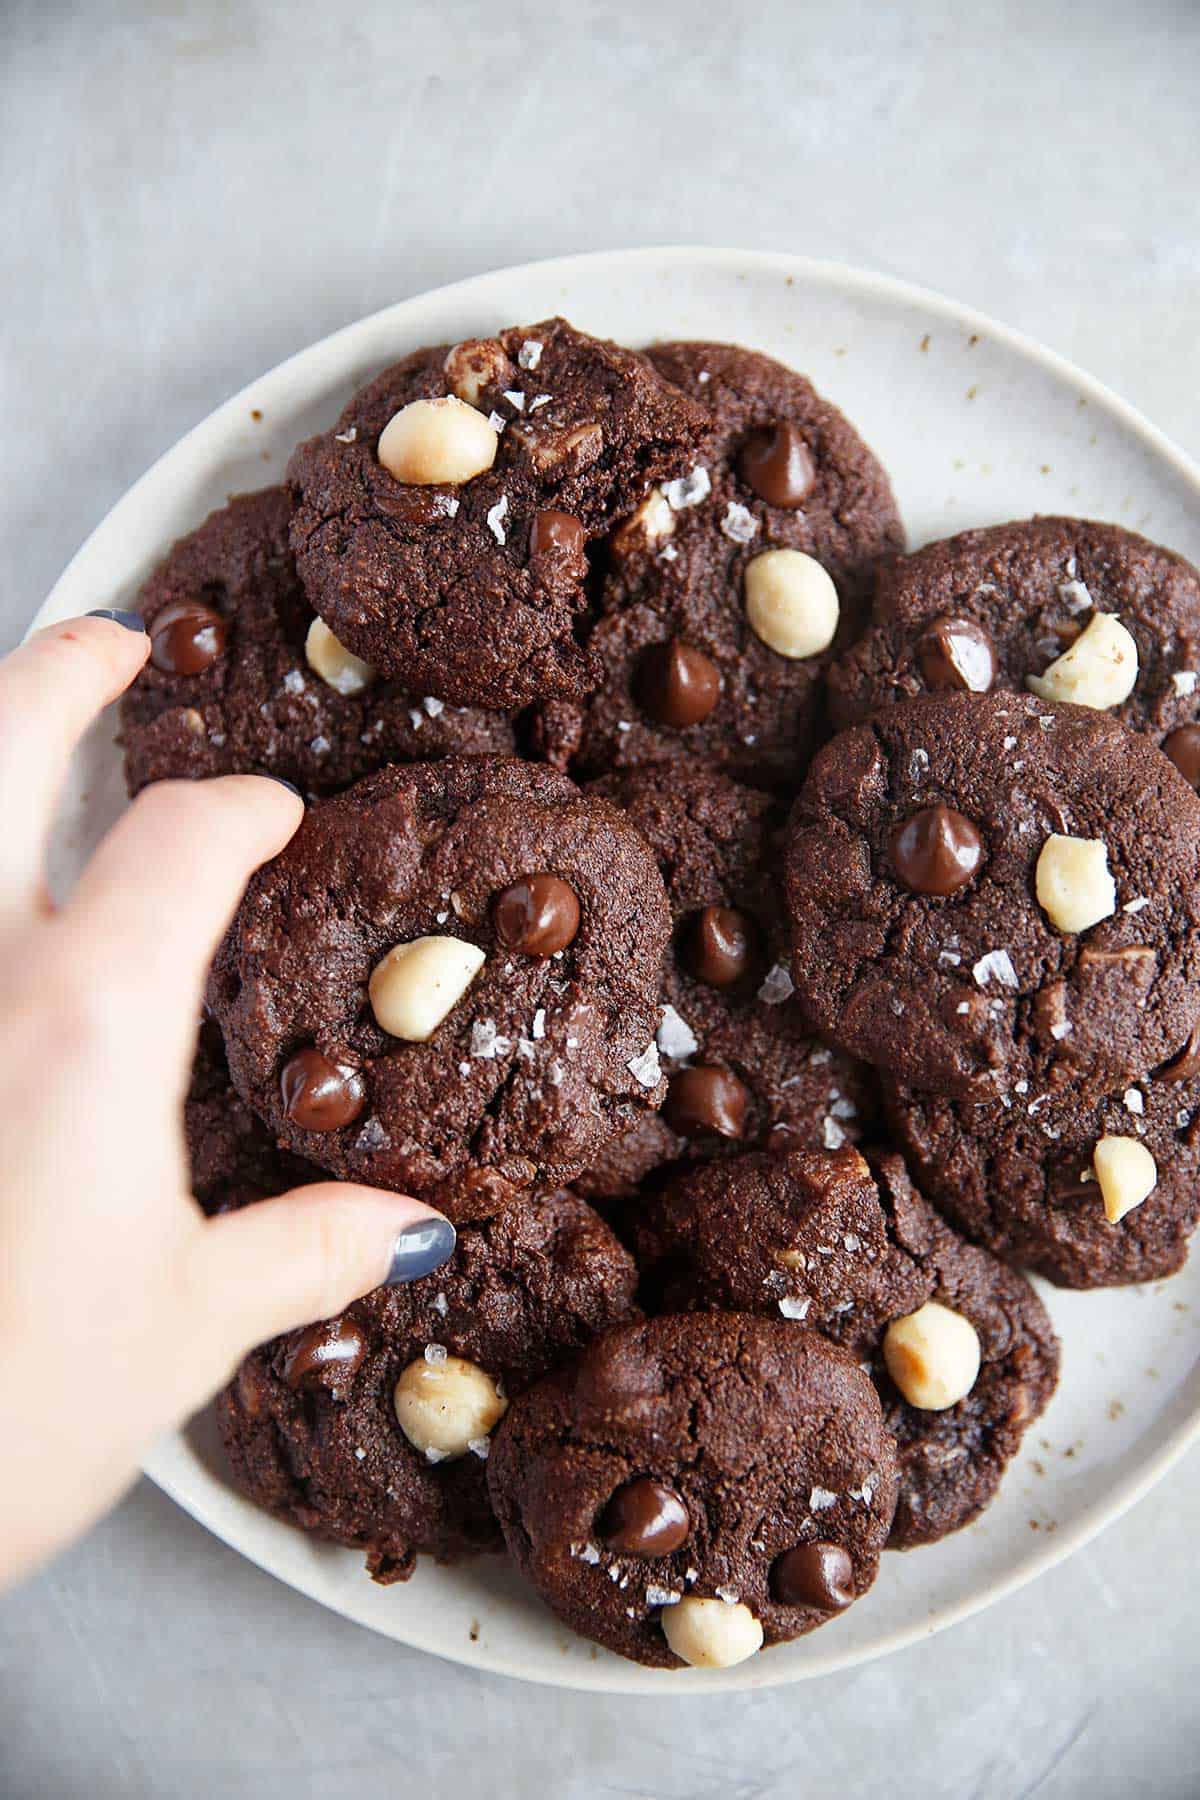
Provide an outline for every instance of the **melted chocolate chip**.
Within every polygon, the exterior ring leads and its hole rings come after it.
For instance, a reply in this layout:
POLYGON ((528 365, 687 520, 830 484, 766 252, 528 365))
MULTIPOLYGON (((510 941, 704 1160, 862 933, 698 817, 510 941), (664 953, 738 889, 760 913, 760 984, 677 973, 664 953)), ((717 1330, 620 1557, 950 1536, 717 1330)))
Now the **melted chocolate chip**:
POLYGON ((681 1070, 671 1078, 662 1114, 672 1130, 688 1138, 711 1134, 735 1140, 743 1135, 749 1102, 747 1090, 738 1078, 722 1067, 700 1065, 681 1070))
POLYGON ((893 831, 891 841, 892 858, 898 878, 915 893, 946 898, 968 883, 982 864, 984 854, 983 841, 975 825, 962 814, 951 808, 938 804, 917 811, 893 831))
POLYGON ((717 665, 702 652, 678 640, 654 646, 645 653, 639 666, 637 686, 639 703, 644 711, 659 723, 675 729, 683 729, 701 722, 711 714, 721 697, 722 677, 717 665))
POLYGON ((284 1379, 293 1387, 319 1382, 333 1386, 353 1375, 366 1356, 367 1344, 361 1330, 353 1321, 342 1318, 312 1324, 294 1337, 288 1349, 284 1364, 284 1379))
POLYGON ((1173 1059, 1156 1071, 1156 1079, 1169 1082, 1189 1080, 1200 1072, 1200 1026, 1196 1026, 1191 1033, 1183 1047, 1173 1059))
POLYGON ((1200 791, 1200 725, 1193 724, 1181 727, 1170 734, 1163 743, 1162 749, 1189 783, 1200 791))
POLYGON ((189 676, 200 674, 211 666, 223 652, 226 644, 226 625, 220 614, 199 602, 180 602, 168 606, 159 613, 149 628, 151 643, 151 663, 164 672, 189 676))
POLYGON ((536 957, 546 958, 565 948, 574 940, 580 925, 580 904, 574 889, 559 877, 549 874, 537 874, 518 881, 497 895, 493 904, 493 918, 497 937, 506 948, 536 957))
POLYGON ((581 520, 568 513, 552 509, 539 511, 534 514, 529 535, 529 552, 533 558, 555 551, 576 559, 584 553, 585 533, 581 520))
POLYGON ((752 434, 743 447, 739 459, 739 472, 743 480, 770 505, 787 509, 798 509, 810 493, 816 477, 815 463, 803 436, 793 423, 782 421, 752 434))
POLYGON ((990 689, 996 673, 994 645, 988 634, 972 620, 960 617, 946 616, 936 620, 918 642, 916 655, 925 684, 934 691, 961 690, 984 693, 990 689))
POLYGON ((597 1534, 608 1549, 621 1553, 646 1557, 665 1556, 680 1548, 689 1535, 690 1521, 686 1505, 673 1488, 650 1477, 639 1477, 616 1491, 598 1520, 597 1534))
POLYGON ((781 1604, 830 1611, 842 1610, 855 1600, 852 1560, 842 1545, 819 1541, 795 1547, 778 1558, 771 1571, 771 1592, 781 1604))
POLYGON ((281 1072, 280 1087, 286 1117, 302 1129, 320 1132, 337 1130, 351 1123, 359 1116, 365 1102, 365 1088, 361 1075, 351 1067, 334 1063, 313 1045, 296 1052, 281 1072))
POLYGON ((721 906, 708 906, 698 913, 692 921, 685 944, 685 959, 690 972, 698 979, 713 987, 724 988, 734 984, 746 974, 754 955, 752 927, 745 915, 734 909, 721 906))

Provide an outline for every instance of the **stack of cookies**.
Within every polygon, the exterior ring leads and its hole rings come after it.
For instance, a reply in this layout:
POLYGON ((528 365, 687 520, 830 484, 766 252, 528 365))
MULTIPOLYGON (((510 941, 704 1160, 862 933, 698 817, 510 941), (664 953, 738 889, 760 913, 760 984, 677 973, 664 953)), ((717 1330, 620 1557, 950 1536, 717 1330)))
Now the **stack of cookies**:
POLYGON ((679 342, 636 354, 555 320, 410 355, 363 388, 329 431, 296 449, 283 487, 236 499, 173 549, 140 596, 154 649, 122 718, 128 784, 249 770, 292 780, 309 801, 301 831, 253 881, 214 963, 186 1117, 196 1194, 209 1212, 240 1206, 330 1174, 421 1195, 456 1222, 457 1248, 442 1269, 256 1349, 217 1403, 233 1475, 252 1498, 302 1529, 362 1550, 377 1581, 404 1579, 416 1561, 504 1549, 561 1620, 610 1649, 650 1666, 725 1666, 829 1622, 870 1588, 884 1550, 926 1546, 979 1515, 1057 1382, 1059 1343, 1023 1267, 1072 1287, 1158 1279, 1180 1267, 1197 1213, 1200 1057, 1200 577, 1180 559, 1112 526, 1047 518, 968 533, 908 556, 886 473, 851 425, 797 373, 736 346, 679 342))

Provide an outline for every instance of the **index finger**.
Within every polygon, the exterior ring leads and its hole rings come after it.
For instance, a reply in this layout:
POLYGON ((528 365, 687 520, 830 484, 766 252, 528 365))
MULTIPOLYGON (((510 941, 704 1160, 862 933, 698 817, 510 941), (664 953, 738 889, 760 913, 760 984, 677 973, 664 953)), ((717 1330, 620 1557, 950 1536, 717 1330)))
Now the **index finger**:
POLYGON ((275 779, 241 775, 201 781, 160 782, 144 789, 98 848, 53 926, 106 981, 117 982, 152 1044, 185 1059, 190 1052, 208 966, 253 871, 285 846, 303 819, 303 801, 289 785, 275 779))
POLYGON ((0 663, 0 814, 5 826, 0 841, 0 893, 5 914, 25 918, 42 903, 45 842, 70 759, 88 726, 135 678, 149 653, 150 643, 136 614, 108 614, 61 621, 34 634, 0 663))

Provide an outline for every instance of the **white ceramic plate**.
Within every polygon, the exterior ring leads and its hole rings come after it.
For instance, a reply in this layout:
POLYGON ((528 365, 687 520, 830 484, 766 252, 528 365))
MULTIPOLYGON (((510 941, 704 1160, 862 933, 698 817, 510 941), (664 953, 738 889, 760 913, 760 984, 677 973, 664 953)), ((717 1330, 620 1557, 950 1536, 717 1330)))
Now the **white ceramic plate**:
MULTIPOLYGON (((777 255, 674 248, 577 257, 494 273, 404 302, 333 335, 280 366, 214 412, 137 482, 79 552, 39 614, 37 624, 106 604, 125 605, 166 546, 232 493, 278 479, 295 440, 327 424, 366 376, 413 348, 563 312, 581 327, 637 345, 660 337, 730 339, 769 352, 805 372, 853 420, 889 467, 912 546, 959 529, 1041 511, 1073 512, 1130 525, 1200 561, 1200 471, 1125 404, 1060 359, 982 317, 928 293, 853 270, 777 255)), ((1200 1374, 1189 1308, 1200 1295, 1200 1262, 1169 1284, 1087 1296, 1043 1289, 1065 1346, 1062 1387, 990 1511, 974 1526, 929 1551, 887 1556, 874 1591, 816 1635, 724 1672, 653 1672, 615 1658, 564 1632, 498 1558, 448 1571, 423 1562, 409 1584, 383 1589, 370 1583, 356 1554, 316 1544, 260 1513, 227 1487, 208 1419, 155 1448, 146 1472, 196 1518, 265 1569, 336 1610, 394 1639, 483 1669, 580 1689, 665 1693, 753 1688, 818 1676, 904 1646, 979 1609, 1066 1556, 1161 1478, 1200 1429, 1200 1374)), ((56 880, 68 881, 124 800, 111 720, 85 746, 56 847, 56 880)))

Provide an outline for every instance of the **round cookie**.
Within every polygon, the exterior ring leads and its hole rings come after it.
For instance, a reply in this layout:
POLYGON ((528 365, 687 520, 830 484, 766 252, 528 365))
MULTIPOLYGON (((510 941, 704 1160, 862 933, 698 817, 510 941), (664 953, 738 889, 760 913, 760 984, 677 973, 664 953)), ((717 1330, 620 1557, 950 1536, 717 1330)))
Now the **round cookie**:
POLYGON ((656 345, 646 353, 665 378, 711 409, 716 419, 688 480, 668 485, 613 534, 599 618, 587 639, 600 684, 588 701, 545 708, 540 721, 540 744, 551 760, 591 776, 668 757, 705 757, 743 779, 770 786, 793 784, 823 734, 823 677, 832 657, 849 645, 861 627, 867 576, 877 557, 903 547, 903 532, 886 474, 849 422, 801 376, 772 358, 734 346, 706 343, 656 345), (840 606, 833 643, 802 655, 783 655, 752 628, 747 615, 747 572, 756 558, 769 551, 802 552, 832 576, 840 606))
POLYGON ((586 790, 619 806, 652 850, 663 877, 672 914, 673 939, 664 970, 658 1049, 670 1085, 662 1112, 641 1119, 626 1138, 610 1145, 580 1183, 590 1195, 611 1199, 631 1195, 653 1169, 682 1158, 705 1158, 754 1147, 856 1143, 872 1123, 877 1104, 869 1070, 814 1040, 792 996, 783 905, 774 876, 779 811, 767 795, 740 785, 710 763, 676 761, 615 774, 586 790))
POLYGON ((661 1317, 611 1332, 591 1346, 573 1367, 557 1372, 515 1400, 495 1437, 488 1468, 490 1494, 509 1549, 520 1570, 564 1623, 621 1655, 652 1666, 677 1668, 683 1660, 665 1634, 693 1660, 706 1643, 722 1663, 813 1630, 871 1587, 897 1495, 895 1449, 870 1381, 848 1354, 815 1334, 741 1314, 661 1317))
POLYGON ((1182 558, 1118 526, 1068 518, 1042 517, 969 531, 881 565, 876 582, 871 628, 828 672, 829 713, 838 728, 859 722, 886 704, 945 689, 1025 691, 1030 677, 1037 679, 1075 642, 1096 613, 1117 616, 1137 645, 1137 680, 1128 696, 1110 710, 1125 724, 1163 743, 1182 731, 1171 747, 1192 784, 1200 780, 1200 690, 1200 573, 1182 558))
POLYGON ((666 1310, 746 1311, 799 1322, 832 1338, 869 1366, 880 1390, 886 1423, 900 1447, 899 1497, 889 1544, 902 1549, 929 1543, 968 1523, 990 1502, 1025 1431, 1047 1405, 1057 1381, 1059 1347, 1045 1308, 1028 1282, 984 1251, 961 1241, 914 1189, 898 1156, 874 1157, 872 1170, 860 1154, 848 1150, 748 1156, 684 1173, 639 1213, 633 1241, 647 1289, 666 1310), (884 1351, 891 1322, 916 1314, 931 1301, 967 1320, 978 1341, 979 1371, 968 1393, 942 1411, 909 1404, 888 1374, 884 1351))
POLYGON ((651 482, 685 471, 707 419, 706 412, 661 380, 646 359, 553 319, 461 345, 419 350, 384 372, 351 400, 334 429, 299 446, 287 469, 296 502, 292 541, 302 582, 312 604, 347 648, 408 686, 459 704, 514 708, 540 697, 577 696, 590 685, 590 670, 578 639, 588 571, 587 546, 639 502, 651 482), (471 461, 438 460, 428 435, 398 458, 383 435, 402 408, 434 400, 413 431, 443 430, 485 443, 471 461))
POLYGON ((410 695, 392 682, 370 679, 363 690, 342 694, 313 668, 304 650, 314 617, 299 583, 287 538, 292 506, 283 487, 237 497, 177 543, 140 592, 137 603, 154 641, 153 655, 120 704, 127 785, 131 794, 155 780, 270 771, 312 794, 332 793, 387 762, 428 760, 449 754, 512 754, 513 724, 503 713, 452 707, 431 696, 410 695))
MULTIPOLYGON (((1032 1269, 1063 1287, 1086 1288, 1159 1280, 1176 1272, 1186 1260, 1188 1239, 1200 1215, 1200 1061, 1193 1052, 1185 1061, 1183 1078, 1165 1079, 1161 1071, 1106 1099, 1087 1099, 1075 1087, 1014 1089, 1000 1098, 975 1103, 930 1095, 885 1080, 884 1093, 890 1124, 930 1199, 969 1237, 1012 1263, 1032 1269), (1140 1185, 1153 1178, 1153 1187, 1130 1211, 1111 1219, 1095 1169, 1096 1146, 1106 1138, 1139 1143, 1154 1161, 1140 1185)), ((1109 1209, 1119 1214, 1121 1188, 1110 1184, 1109 1209)))
POLYGON ((456 1219, 486 1216, 536 1179, 565 1182, 665 1092, 654 1042, 661 965, 670 921, 658 871, 642 840, 613 806, 582 797, 570 781, 548 768, 502 759, 454 759, 384 770, 312 809, 282 855, 255 876, 213 965, 208 1002, 223 1031, 233 1083, 282 1144, 338 1175, 431 1197, 456 1219))
POLYGON ((843 1048, 920 1087, 981 1099, 1027 1079, 1036 1087, 1076 1081, 1093 1094, 1111 1091, 1178 1052, 1200 1017, 1200 801, 1176 769, 1144 738, 1097 711, 1002 693, 932 697, 885 709, 864 725, 838 735, 816 758, 793 814, 786 873, 796 987, 813 1024, 843 1048))
POLYGON ((365 1550, 370 1573, 382 1583, 408 1578, 418 1551, 444 1559, 501 1546, 486 1494, 487 1423, 523 1388, 574 1354, 597 1333, 636 1317, 634 1264, 600 1219, 575 1194, 548 1191, 482 1225, 463 1229, 450 1262, 417 1282, 375 1290, 338 1317, 273 1340, 248 1356, 217 1403, 218 1420, 234 1478, 254 1501, 307 1531, 365 1550), (439 1434, 444 1445, 459 1428, 481 1433, 446 1454, 428 1440, 439 1434), (428 1405, 445 1409, 430 1427, 428 1405))

